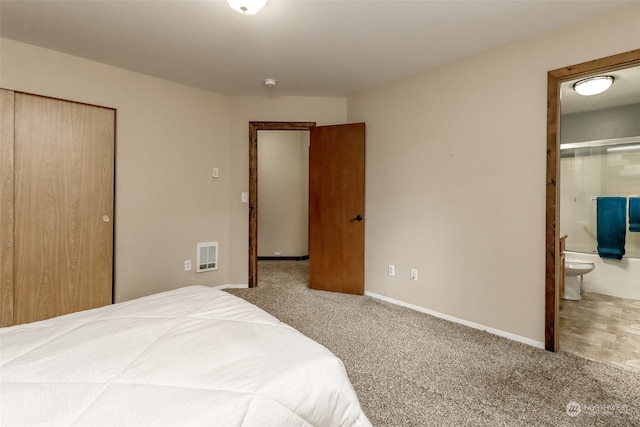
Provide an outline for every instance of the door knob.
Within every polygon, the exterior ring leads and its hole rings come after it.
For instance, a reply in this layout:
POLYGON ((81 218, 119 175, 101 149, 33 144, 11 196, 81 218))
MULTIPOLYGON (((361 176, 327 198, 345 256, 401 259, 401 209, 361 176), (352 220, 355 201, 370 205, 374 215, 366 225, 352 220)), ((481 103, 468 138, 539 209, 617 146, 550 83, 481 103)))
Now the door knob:
POLYGON ((102 219, 104 223, 105 222, 109 222, 110 221, 110 217, 107 215, 103 215, 102 219))
POLYGON ((363 216, 359 214, 358 215, 350 220, 351 221, 361 221, 363 220, 363 216))

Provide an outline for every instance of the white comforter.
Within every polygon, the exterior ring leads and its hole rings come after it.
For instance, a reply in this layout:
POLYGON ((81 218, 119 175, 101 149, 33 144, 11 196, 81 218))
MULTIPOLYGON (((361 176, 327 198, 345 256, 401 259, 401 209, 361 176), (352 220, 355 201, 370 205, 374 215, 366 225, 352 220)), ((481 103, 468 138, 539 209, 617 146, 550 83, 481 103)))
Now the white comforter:
POLYGON ((218 290, 199 286, 184 288, 105 307, 33 323, 0 329, 0 426, 68 425, 199 426, 369 426, 341 361, 324 347, 244 300, 218 290))

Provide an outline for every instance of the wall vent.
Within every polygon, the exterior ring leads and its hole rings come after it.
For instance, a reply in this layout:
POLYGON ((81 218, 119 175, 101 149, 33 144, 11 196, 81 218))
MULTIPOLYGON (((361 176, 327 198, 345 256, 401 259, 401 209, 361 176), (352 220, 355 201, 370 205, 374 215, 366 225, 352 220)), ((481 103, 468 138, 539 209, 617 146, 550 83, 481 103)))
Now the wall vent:
POLYGON ((210 271, 218 269, 218 242, 207 242, 205 243, 198 243, 197 246, 198 250, 197 263, 197 267, 196 272, 203 272, 210 271))

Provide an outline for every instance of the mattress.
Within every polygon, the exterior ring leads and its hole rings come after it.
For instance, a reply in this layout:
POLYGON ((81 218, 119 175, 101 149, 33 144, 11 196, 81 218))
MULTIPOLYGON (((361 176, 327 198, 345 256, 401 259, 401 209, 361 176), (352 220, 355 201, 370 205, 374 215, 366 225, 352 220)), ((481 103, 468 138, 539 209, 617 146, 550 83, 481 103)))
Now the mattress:
POLYGON ((62 425, 211 426, 369 426, 342 362, 326 348, 248 302, 222 291, 202 286, 192 286, 95 309, 23 325, 0 328, 0 425, 15 426, 62 425))

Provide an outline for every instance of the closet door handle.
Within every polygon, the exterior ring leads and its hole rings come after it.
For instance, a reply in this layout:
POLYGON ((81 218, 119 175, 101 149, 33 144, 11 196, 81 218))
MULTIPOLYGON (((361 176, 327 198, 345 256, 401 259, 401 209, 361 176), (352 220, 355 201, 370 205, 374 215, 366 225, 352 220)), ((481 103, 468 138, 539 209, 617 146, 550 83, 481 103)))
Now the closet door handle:
POLYGON ((103 222, 108 222, 110 221, 110 217, 107 215, 103 215, 102 218, 103 222))
POLYGON ((363 220, 363 216, 359 214, 360 215, 358 215, 350 220, 350 221, 354 222, 352 221, 358 221, 358 222, 363 220))

